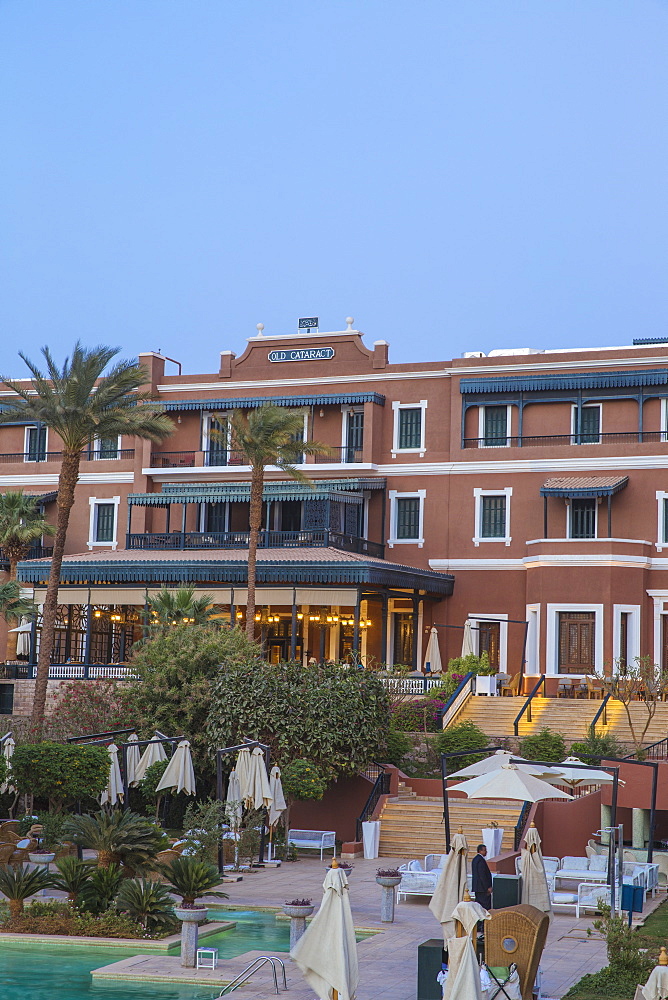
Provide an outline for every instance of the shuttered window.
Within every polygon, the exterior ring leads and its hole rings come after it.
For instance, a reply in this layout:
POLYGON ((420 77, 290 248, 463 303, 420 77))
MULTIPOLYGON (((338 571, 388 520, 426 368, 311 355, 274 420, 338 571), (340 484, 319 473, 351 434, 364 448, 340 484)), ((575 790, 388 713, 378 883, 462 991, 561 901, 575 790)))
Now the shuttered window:
POLYGON ((481 497, 481 514, 480 537, 485 538, 506 538, 506 495, 499 496, 485 496, 481 497))
POLYGON ((577 539, 596 538, 596 499, 572 499, 570 506, 570 538, 577 539))
POLYGON ((211 416, 209 423, 206 458, 208 466, 224 466, 228 464, 228 432, 229 426, 227 420, 221 422, 211 416))
POLYGON ((119 457, 119 440, 118 436, 113 436, 111 437, 103 437, 98 440, 97 455, 98 459, 115 459, 119 457))
POLYGON ((399 426, 398 441, 398 449, 420 449, 422 441, 422 408, 403 408, 398 411, 399 426))
POLYGON ((114 542, 115 512, 115 504, 100 503, 96 505, 96 521, 95 542, 114 542))
POLYGON ((361 461, 361 453, 363 448, 364 432, 364 415, 363 411, 349 411, 347 415, 346 440, 346 449, 345 462, 349 462, 361 461))
POLYGON ((396 500, 396 539, 418 539, 420 536, 420 498, 401 498, 396 500))
POLYGON ((582 407, 579 412, 579 420, 577 406, 574 410, 574 443, 579 444, 600 443, 600 406, 596 405, 582 407))
POLYGON ((14 684, 0 684, 0 715, 13 715, 14 695, 14 684))
POLYGON ((47 428, 43 426, 41 427, 31 427, 27 428, 27 452, 25 458, 28 461, 46 461, 46 448, 47 428))
POLYGON ((484 432, 483 434, 485 446, 506 446, 508 443, 508 411, 506 406, 486 406, 484 409, 484 432))
POLYGON ((584 674, 591 673, 594 669, 594 650, 595 616, 594 612, 567 612, 559 614, 559 672, 584 674))

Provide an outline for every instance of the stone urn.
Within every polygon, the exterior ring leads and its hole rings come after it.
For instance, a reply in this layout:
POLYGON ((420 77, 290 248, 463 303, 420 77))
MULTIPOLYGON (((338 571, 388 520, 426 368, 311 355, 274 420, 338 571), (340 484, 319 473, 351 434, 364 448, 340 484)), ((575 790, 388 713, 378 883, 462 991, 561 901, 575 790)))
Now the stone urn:
POLYGON ((290 917, 290 949, 291 951, 306 930, 306 919, 313 914, 315 908, 314 905, 294 905, 287 902, 283 907, 284 914, 290 917))
POLYGON ((29 852, 29 859, 33 864, 38 865, 47 866, 55 860, 55 853, 51 852, 29 852))
POLYGON ((395 888, 401 883, 402 875, 396 876, 376 876, 376 882, 382 887, 381 898, 381 922, 394 922, 395 896, 396 898, 395 888))
POLYGON ((196 954, 198 946, 198 926, 208 917, 208 910, 206 906, 201 906, 190 908, 175 905, 174 910, 176 917, 182 921, 181 936, 181 967, 196 968, 196 954))
POLYGON ((333 867, 338 867, 339 870, 343 871, 348 879, 351 877, 354 866, 351 865, 346 868, 345 864, 341 864, 334 866, 330 864, 325 869, 326 872, 331 871, 333 867))

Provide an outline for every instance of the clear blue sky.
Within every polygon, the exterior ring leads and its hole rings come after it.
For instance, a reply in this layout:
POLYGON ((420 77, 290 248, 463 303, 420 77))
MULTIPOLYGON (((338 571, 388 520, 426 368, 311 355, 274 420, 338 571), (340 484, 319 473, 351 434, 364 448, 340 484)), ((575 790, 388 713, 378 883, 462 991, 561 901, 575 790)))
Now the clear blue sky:
POLYGON ((322 329, 341 329, 349 313, 371 341, 388 339, 393 361, 448 359, 467 350, 514 346, 557 347, 616 344, 667 334, 668 2, 662 0, 122 0, 0 0, 0 373, 24 375, 17 349, 34 356, 45 342, 61 357, 76 338, 121 346, 125 356, 160 348, 191 372, 214 370, 221 348, 240 351, 260 320, 268 333, 293 331, 299 316, 319 315, 322 329))

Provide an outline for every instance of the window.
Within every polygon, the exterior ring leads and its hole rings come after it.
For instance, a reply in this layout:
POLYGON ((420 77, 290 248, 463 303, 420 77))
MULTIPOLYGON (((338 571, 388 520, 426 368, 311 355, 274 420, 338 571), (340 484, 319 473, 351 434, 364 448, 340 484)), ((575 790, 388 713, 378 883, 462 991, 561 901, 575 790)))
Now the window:
POLYGON ((30 426, 26 428, 25 447, 24 460, 35 462, 45 461, 47 453, 47 428, 42 425, 38 426, 30 426))
POLYGON ((590 404, 581 407, 579 411, 577 406, 573 406, 572 417, 572 443, 579 444, 600 443, 601 425, 601 404, 590 404))
POLYGON ((205 454, 205 462, 207 466, 226 466, 229 462, 229 421, 225 418, 219 421, 215 416, 211 415, 205 419, 204 428, 203 450, 205 454))
POLYGON ((629 612, 621 612, 619 623, 619 641, 618 662, 621 667, 627 667, 629 662, 629 612))
POLYGON ((590 674, 595 668, 595 612, 560 612, 559 617, 559 673, 590 674))
POLYGON ((117 530, 118 510, 120 502, 120 497, 100 499, 92 497, 89 501, 90 507, 90 518, 88 547, 92 548, 98 545, 102 545, 117 549, 117 539, 116 534, 117 530))
POLYGON ((425 451, 425 413, 427 406, 427 400, 422 400, 418 403, 408 404, 393 402, 394 422, 393 448, 392 453, 395 458, 398 451, 411 452, 419 452, 422 458, 425 451))
POLYGON ((413 663, 413 632, 415 625, 412 613, 393 613, 394 624, 393 645, 393 664, 398 665, 415 666, 413 663))
POLYGON ((346 463, 362 462, 362 457, 364 438, 364 414, 363 410, 348 410, 346 414, 346 421, 344 451, 343 461, 346 463))
POLYGON ((12 715, 14 706, 14 684, 0 684, 0 715, 12 715))
POLYGON ((497 447, 509 445, 508 434, 510 423, 510 414, 508 406, 501 406, 485 406, 481 408, 481 418, 480 435, 484 447, 497 447))
POLYGON ((95 440, 95 457, 98 459, 118 459, 120 450, 120 439, 118 435, 100 438, 95 440))
POLYGON ((640 635, 640 605, 613 605, 613 670, 617 670, 618 665, 623 667, 633 663, 640 653, 639 643, 640 635))
POLYGON ((596 538, 597 504, 596 499, 572 499, 569 506, 569 539, 587 539, 596 538))
POLYGON ((399 493, 390 490, 390 514, 391 536, 388 540, 389 545, 405 543, 417 543, 420 548, 424 544, 423 531, 424 502, 427 491, 422 490, 411 493, 399 493))
POLYGON ((474 524, 475 530, 472 540, 477 547, 482 542, 504 542, 507 547, 512 541, 510 534, 510 503, 512 495, 512 487, 508 487, 501 490, 490 490, 474 489, 474 499, 475 503, 474 524))
POLYGON ((481 514, 480 537, 485 538, 505 538, 506 534, 506 495, 499 496, 483 496, 481 499, 481 514))

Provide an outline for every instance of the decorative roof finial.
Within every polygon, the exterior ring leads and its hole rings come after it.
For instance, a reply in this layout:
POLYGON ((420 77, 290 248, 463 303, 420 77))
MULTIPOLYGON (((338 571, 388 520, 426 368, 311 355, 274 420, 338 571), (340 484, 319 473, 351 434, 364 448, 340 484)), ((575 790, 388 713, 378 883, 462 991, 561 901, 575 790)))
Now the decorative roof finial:
POLYGON ((258 336, 263 336, 264 325, 263 323, 259 323, 255 326, 258 332, 258 336))
POLYGON ((349 332, 353 329, 352 325, 354 321, 354 317, 348 316, 350 317, 346 317, 347 329, 349 332))

